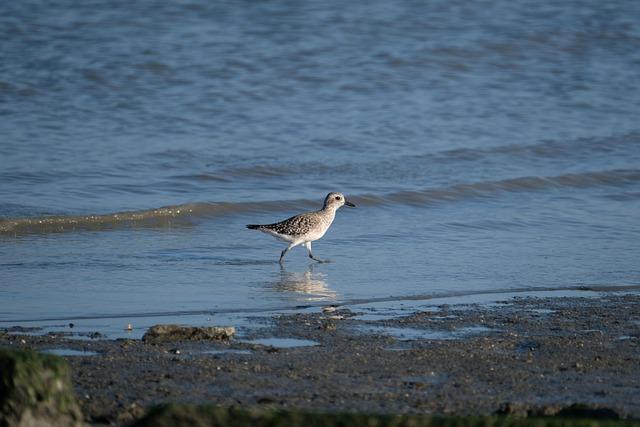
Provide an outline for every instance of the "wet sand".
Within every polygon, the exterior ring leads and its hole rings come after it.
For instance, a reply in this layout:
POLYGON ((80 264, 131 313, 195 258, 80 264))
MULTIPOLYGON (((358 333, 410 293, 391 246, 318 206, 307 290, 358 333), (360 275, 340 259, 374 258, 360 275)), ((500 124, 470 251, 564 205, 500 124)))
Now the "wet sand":
POLYGON ((359 411, 381 413, 478 414, 508 413, 526 415, 552 415, 578 404, 600 411, 601 415, 640 419, 640 297, 637 293, 613 292, 594 298, 513 298, 491 305, 439 306, 407 316, 377 320, 340 307, 323 312, 283 315, 275 319, 263 319, 265 327, 251 330, 247 336, 225 342, 192 342, 149 344, 139 340, 79 340, 57 335, 37 336, 0 332, 0 345, 42 350, 55 348, 94 352, 98 354, 66 356, 72 368, 75 386, 85 414, 94 424, 122 424, 141 416, 147 406, 163 402, 210 403, 248 407, 274 407, 321 411, 359 411), (306 341, 253 341, 276 337, 306 341))

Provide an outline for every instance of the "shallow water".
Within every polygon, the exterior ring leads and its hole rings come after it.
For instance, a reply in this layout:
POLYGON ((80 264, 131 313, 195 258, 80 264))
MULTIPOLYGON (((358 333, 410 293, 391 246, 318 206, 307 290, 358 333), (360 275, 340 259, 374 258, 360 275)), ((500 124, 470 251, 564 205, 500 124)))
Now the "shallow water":
POLYGON ((357 329, 359 333, 370 335, 389 335, 401 341, 428 340, 450 340, 461 339, 478 334, 486 334, 494 330, 481 326, 472 326, 450 331, 448 330, 442 330, 420 329, 399 327, 377 326, 365 325, 357 329))
POLYGON ((517 289, 640 284, 640 87, 640 2, 449 2, 330 2, 299 4, 281 0, 256 3, 158 2, 50 4, 27 0, 0 4, 0 136, 0 323, 14 325, 40 319, 95 319, 96 329, 120 331, 133 317, 201 317, 227 311, 270 310, 353 300, 517 289), (244 224, 270 222, 319 206, 326 192, 343 191, 359 208, 340 210, 331 231, 313 247, 316 255, 334 262, 311 266, 303 249, 294 248, 282 270, 276 261, 283 244, 244 228, 244 224))
POLYGON ((320 344, 315 341, 311 340, 290 338, 270 337, 272 338, 263 338, 245 341, 246 343, 255 344, 274 347, 279 348, 291 348, 300 347, 315 346, 320 344))
POLYGON ((44 353, 51 354, 58 356, 94 356, 99 354, 93 351, 84 350, 80 350, 65 348, 54 348, 50 349, 43 350, 44 353))
POLYGON ((239 355, 250 355, 252 351, 246 350, 224 349, 226 350, 213 350, 203 351, 202 354, 204 354, 216 356, 239 355))

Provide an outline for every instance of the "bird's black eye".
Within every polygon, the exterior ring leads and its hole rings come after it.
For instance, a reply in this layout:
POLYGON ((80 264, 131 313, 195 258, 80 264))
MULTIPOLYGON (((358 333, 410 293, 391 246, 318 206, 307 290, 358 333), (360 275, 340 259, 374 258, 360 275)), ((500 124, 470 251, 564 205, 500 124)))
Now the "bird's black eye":
POLYGON ((340 196, 336 196, 335 199, 337 200, 341 200, 341 197, 340 196))

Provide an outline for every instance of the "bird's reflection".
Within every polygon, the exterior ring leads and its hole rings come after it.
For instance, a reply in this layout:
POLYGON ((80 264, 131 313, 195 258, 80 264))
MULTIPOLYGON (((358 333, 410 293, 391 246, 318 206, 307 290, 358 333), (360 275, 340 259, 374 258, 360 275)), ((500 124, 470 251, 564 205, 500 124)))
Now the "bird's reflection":
POLYGON ((337 294, 334 290, 330 289, 326 281, 326 274, 319 272, 314 272, 314 265, 310 264, 305 272, 297 272, 287 271, 285 267, 281 266, 279 279, 272 282, 271 285, 275 290, 282 292, 289 292, 297 294, 303 301, 318 301, 333 300, 337 299, 337 294))

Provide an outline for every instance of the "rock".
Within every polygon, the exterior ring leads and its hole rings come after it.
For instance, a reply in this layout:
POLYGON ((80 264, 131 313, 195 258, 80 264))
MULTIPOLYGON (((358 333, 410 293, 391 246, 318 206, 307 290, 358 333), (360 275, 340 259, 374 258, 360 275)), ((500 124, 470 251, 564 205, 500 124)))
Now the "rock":
POLYGON ((221 340, 229 340, 235 333, 235 327, 195 327, 175 325, 155 325, 148 330, 141 339, 145 342, 151 343, 182 341, 198 341, 221 340))
POLYGON ((123 412, 118 415, 117 421, 119 425, 129 424, 135 420, 142 418, 145 414, 145 410, 140 406, 134 402, 127 407, 123 412))
POLYGON ((516 402, 506 402, 501 404, 497 411, 495 411, 495 415, 507 415, 512 416, 525 417, 529 414, 530 410, 529 406, 525 404, 516 402))
POLYGON ((620 414, 615 410, 611 408, 595 406, 583 404, 574 404, 561 409, 554 415, 561 417, 579 418, 602 419, 621 419, 620 414))
POLYGON ((0 348, 0 425, 5 426, 35 427, 42 426, 84 426, 83 417, 72 388, 69 366, 63 358, 57 356, 44 354, 28 350, 16 350, 5 348, 0 348))
POLYGON ((333 331, 337 330, 337 326, 334 321, 328 320, 330 321, 324 321, 320 324, 319 328, 326 331, 333 331))
POLYGON ((142 418, 133 423, 130 427, 185 427, 189 426, 202 427, 214 425, 216 411, 205 407, 199 407, 184 405, 177 405, 169 404, 153 408, 142 418))

